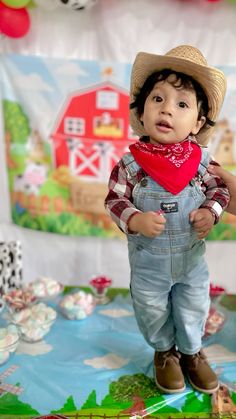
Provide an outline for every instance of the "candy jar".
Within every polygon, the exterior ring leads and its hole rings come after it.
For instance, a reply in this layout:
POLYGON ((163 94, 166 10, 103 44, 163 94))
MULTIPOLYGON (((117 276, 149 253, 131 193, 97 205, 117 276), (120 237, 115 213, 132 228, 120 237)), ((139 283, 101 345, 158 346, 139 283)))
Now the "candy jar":
POLYGON ((80 291, 68 294, 62 299, 59 305, 65 317, 71 320, 82 320, 91 315, 96 305, 95 299, 91 293, 85 293, 82 289, 80 291))
POLYGON ((37 303, 37 299, 30 290, 22 288, 18 289, 14 289, 8 292, 7 294, 3 295, 3 300, 10 314, 20 311, 37 303))
POLYGON ((63 292, 64 286, 56 280, 52 278, 48 277, 39 277, 39 278, 32 282, 28 285, 28 288, 37 299, 42 301, 43 300, 51 300, 55 298, 61 294, 63 292))
POLYGON ((93 293, 95 297, 96 301, 96 304, 107 304, 110 300, 108 296, 107 295, 108 288, 111 286, 112 282, 113 281, 109 278, 105 276, 95 276, 97 277, 93 277, 89 282, 92 287, 93 293))
POLYGON ((11 317, 11 322, 16 325, 18 329, 20 334, 20 338, 24 341, 33 343, 41 340, 50 330, 52 326, 56 319, 57 315, 56 311, 42 302, 13 313, 11 317))
POLYGON ((0 366, 6 362, 11 356, 15 351, 19 343, 19 337, 18 330, 16 326, 12 324, 9 325, 5 327, 0 327, 0 366))

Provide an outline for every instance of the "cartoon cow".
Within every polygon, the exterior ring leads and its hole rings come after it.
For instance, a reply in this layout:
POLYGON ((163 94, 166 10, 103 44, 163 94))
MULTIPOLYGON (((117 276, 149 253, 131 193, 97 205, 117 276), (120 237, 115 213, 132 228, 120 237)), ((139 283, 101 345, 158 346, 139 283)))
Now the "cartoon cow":
POLYGON ((37 195, 39 194, 41 186, 43 185, 46 180, 47 176, 47 173, 48 169, 46 165, 39 163, 30 162, 26 167, 26 168, 23 174, 16 175, 14 179, 14 191, 17 192, 22 192, 28 195, 30 194, 37 195))

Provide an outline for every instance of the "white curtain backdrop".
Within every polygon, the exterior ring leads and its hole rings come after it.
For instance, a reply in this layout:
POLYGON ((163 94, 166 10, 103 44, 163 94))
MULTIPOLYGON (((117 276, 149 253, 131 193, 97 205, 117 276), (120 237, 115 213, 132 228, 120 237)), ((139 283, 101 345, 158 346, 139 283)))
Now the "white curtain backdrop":
MULTIPOLYGON (((132 63, 137 52, 142 51, 161 54, 180 44, 191 44, 200 48, 210 64, 214 66, 223 65, 236 65, 236 5, 225 0, 213 3, 202 0, 98 0, 94 7, 86 11, 71 11, 58 8, 53 11, 47 11, 39 8, 31 10, 31 29, 27 36, 19 39, 0 38, 0 53, 14 52, 18 54, 111 61, 132 63)), ((112 278, 116 287, 129 286, 129 271, 126 241, 79 237, 75 238, 23 229, 11 224, 8 195, 7 176, 4 152, 2 118, 0 109, 0 166, 1 170, 0 183, 0 241, 19 239, 22 243, 23 251, 23 276, 26 283, 42 275, 50 276, 66 284, 87 284, 93 274, 106 274, 112 278)), ((229 292, 236 292, 236 269, 235 260, 236 242, 207 242, 207 252, 206 257, 209 267, 211 281, 216 284, 224 285, 229 292)))

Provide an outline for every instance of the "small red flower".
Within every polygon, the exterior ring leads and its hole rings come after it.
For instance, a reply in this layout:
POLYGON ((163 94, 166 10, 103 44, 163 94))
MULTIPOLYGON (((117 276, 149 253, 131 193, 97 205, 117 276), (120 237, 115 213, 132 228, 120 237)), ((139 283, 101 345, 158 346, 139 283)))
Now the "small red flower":
POLYGON ((213 297, 221 295, 225 293, 226 293, 226 292, 225 288, 216 285, 216 286, 211 283, 210 284, 210 296, 213 297))
POLYGON ((112 283, 112 280, 109 278, 105 276, 97 276, 90 280, 90 284, 95 288, 98 294, 102 294, 104 291, 104 289, 110 287, 112 283))

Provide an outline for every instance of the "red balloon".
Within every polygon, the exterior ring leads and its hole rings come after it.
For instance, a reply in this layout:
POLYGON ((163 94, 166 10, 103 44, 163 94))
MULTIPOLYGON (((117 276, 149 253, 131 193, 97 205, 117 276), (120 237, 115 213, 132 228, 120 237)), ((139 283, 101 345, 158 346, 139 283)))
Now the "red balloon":
POLYGON ((0 32, 9 37, 14 38, 19 38, 25 36, 28 31, 30 27, 30 17, 28 12, 25 8, 17 9, 10 8, 6 6, 2 3, 0 3, 0 32))

